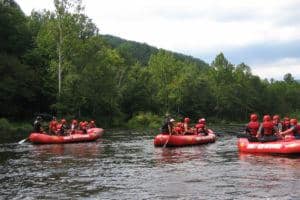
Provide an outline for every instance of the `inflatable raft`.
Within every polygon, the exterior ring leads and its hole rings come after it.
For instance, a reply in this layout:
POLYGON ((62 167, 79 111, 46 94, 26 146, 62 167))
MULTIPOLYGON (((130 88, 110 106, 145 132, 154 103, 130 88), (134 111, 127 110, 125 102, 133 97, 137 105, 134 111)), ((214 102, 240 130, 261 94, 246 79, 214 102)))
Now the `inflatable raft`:
POLYGON ((104 131, 102 128, 92 128, 87 130, 87 134, 84 134, 80 131, 78 131, 74 134, 69 135, 65 136, 60 136, 50 135, 38 133, 31 133, 29 137, 29 141, 36 144, 53 144, 64 143, 81 142, 94 141, 101 137, 104 131))
POLYGON ((207 136, 197 135, 173 135, 165 134, 163 133, 156 136, 154 140, 154 145, 158 147, 160 146, 164 146, 166 144, 167 147, 176 147, 192 145, 197 145, 211 143, 215 142, 216 138, 216 137, 212 130, 209 129, 209 133, 207 136))
POLYGON ((300 140, 291 139, 285 140, 280 140, 273 142, 263 142, 265 143, 257 142, 249 142, 248 139, 244 138, 239 138, 237 144, 238 148, 240 152, 249 153, 267 153, 286 154, 291 154, 300 153, 300 140))

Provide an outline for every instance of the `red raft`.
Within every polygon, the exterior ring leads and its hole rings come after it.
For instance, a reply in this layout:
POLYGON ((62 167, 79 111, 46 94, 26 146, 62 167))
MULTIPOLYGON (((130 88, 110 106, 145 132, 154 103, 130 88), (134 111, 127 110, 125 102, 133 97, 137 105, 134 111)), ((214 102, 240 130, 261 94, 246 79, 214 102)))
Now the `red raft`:
POLYGON ((273 142, 263 142, 265 143, 257 142, 249 142, 248 139, 244 138, 239 138, 237 145, 240 152, 249 153, 266 153, 285 154, 293 154, 300 153, 300 140, 291 139, 285 140, 280 140, 273 142))
POLYGON ((216 137, 212 130, 209 129, 209 133, 207 136, 197 135, 175 135, 161 134, 157 135, 154 140, 154 145, 158 147, 160 146, 164 146, 166 144, 167 147, 176 147, 193 145, 197 145, 211 143, 215 142, 216 138, 216 137))
POLYGON ((87 134, 83 134, 80 132, 78 132, 74 134, 66 136, 60 136, 50 135, 38 133, 31 133, 29 137, 29 141, 36 144, 53 144, 64 143, 81 142, 94 141, 101 137, 104 131, 102 128, 92 128, 87 130, 87 134))

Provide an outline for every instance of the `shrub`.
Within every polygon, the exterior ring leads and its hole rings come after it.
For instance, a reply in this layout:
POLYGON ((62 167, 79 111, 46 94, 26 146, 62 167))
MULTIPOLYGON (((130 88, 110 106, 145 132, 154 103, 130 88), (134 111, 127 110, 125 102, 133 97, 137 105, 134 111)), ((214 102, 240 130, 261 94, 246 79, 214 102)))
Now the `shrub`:
POLYGON ((7 131, 11 129, 11 125, 7 119, 5 118, 0 118, 0 130, 5 131, 7 131))
POLYGON ((147 128, 152 129, 159 128, 161 124, 162 120, 162 118, 157 115, 154 114, 150 112, 143 113, 145 112, 141 112, 137 114, 132 118, 128 121, 128 127, 131 128, 147 128))

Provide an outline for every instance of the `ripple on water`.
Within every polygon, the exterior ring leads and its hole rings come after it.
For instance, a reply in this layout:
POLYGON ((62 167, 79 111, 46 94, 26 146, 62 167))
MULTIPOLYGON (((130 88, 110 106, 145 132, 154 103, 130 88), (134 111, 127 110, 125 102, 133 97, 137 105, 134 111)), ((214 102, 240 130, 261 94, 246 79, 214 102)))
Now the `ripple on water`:
POLYGON ((180 148, 154 148, 153 143, 154 134, 125 131, 108 131, 102 140, 96 142, 59 145, 39 145, 8 143, 0 145, 1 160, 0 165, 0 199, 7 199, 149 199, 260 199, 264 198, 275 199, 297 199, 300 195, 299 181, 300 175, 300 156, 274 156, 241 154, 237 152, 235 135, 225 133, 234 131, 232 126, 230 130, 222 129, 217 131, 221 137, 215 143, 206 145, 180 148))

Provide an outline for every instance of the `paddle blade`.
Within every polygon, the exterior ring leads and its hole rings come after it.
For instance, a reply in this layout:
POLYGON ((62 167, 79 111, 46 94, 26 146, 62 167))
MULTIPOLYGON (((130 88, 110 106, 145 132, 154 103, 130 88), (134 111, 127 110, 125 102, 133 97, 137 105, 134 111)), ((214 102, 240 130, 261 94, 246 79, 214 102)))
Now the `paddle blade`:
POLYGON ((24 139, 18 142, 18 144, 21 144, 27 141, 27 138, 24 139))

